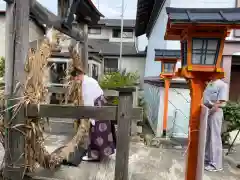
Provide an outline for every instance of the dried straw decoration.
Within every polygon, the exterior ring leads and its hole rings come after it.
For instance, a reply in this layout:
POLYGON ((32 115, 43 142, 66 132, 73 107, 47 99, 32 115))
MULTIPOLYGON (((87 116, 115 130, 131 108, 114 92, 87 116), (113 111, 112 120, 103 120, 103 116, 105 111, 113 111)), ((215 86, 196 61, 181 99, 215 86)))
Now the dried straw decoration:
MULTIPOLYGON (((74 153, 77 148, 81 147, 86 149, 88 144, 89 132, 90 124, 88 120, 82 120, 75 135, 71 141, 62 147, 56 150, 50 154, 47 150, 44 144, 44 138, 43 134, 44 132, 42 124, 44 123, 42 118, 27 118, 25 128, 26 126, 25 137, 25 169, 30 172, 34 171, 35 167, 39 165, 45 168, 52 170, 60 166, 64 159, 69 159, 70 154, 74 153)), ((46 99, 48 91, 45 85, 45 79, 44 75, 48 67, 48 59, 51 55, 52 50, 55 46, 51 44, 49 38, 44 39, 39 48, 35 51, 31 49, 29 50, 28 57, 27 61, 25 65, 25 70, 27 74, 24 90, 24 98, 23 105, 31 104, 35 104, 46 103, 45 99, 46 99)), ((67 94, 67 99, 74 103, 72 105, 83 105, 82 90, 82 82, 73 80, 68 76, 69 84, 69 90, 67 94)), ((75 49, 73 47, 69 48, 72 60, 71 67, 69 68, 73 69, 77 65, 81 65, 81 61, 80 57, 75 49)), ((0 122, 0 131, 2 135, 4 131, 4 125, 0 122)))

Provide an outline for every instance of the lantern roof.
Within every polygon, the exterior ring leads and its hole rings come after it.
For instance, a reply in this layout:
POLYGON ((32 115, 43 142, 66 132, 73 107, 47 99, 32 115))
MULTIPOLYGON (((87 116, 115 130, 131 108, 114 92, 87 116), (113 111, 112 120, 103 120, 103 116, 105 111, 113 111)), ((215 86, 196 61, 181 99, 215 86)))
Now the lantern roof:
POLYGON ((155 58, 158 59, 158 58, 161 59, 180 59, 181 57, 181 52, 180 50, 176 50, 166 49, 168 50, 164 49, 155 49, 155 58))
POLYGON ((222 23, 231 24, 236 23, 240 24, 240 8, 171 8, 167 7, 166 10, 169 17, 169 20, 173 23, 195 23, 193 22, 202 23, 222 23))
POLYGON ((168 7, 167 6, 166 11, 168 15, 168 21, 167 28, 165 36, 165 39, 170 40, 180 40, 180 37, 183 30, 192 26, 202 27, 215 28, 219 30, 228 29, 240 29, 240 8, 172 8, 168 7), (218 28, 221 27, 223 28, 218 28))

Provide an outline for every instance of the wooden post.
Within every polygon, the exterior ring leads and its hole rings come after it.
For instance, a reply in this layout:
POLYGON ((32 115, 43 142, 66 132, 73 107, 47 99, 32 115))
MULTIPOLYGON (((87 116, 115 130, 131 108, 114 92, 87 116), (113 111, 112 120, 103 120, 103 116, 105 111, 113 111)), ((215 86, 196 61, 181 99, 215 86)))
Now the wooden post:
POLYGON ((206 144, 207 128, 208 128, 207 123, 209 113, 209 109, 206 106, 202 105, 201 108, 200 125, 200 132, 198 148, 198 156, 197 171, 196 180, 201 180, 203 179, 204 171, 205 150, 206 144))
POLYGON ((128 178, 129 149, 130 139, 130 128, 132 112, 132 92, 135 90, 132 88, 127 88, 119 90, 119 95, 118 114, 117 121, 118 125, 117 136, 116 159, 115 170, 115 180, 127 180, 128 178))
MULTIPOLYGON (((6 46, 5 53, 5 92, 5 98, 8 98, 12 96, 13 86, 13 69, 14 57, 13 53, 14 43, 14 16, 15 12, 14 5, 13 3, 9 4, 6 4, 6 21, 5 26, 6 24, 6 31, 5 29, 6 35, 5 33, 6 38, 5 42, 6 46)), ((5 160, 5 165, 3 173, 4 173, 3 176, 8 176, 6 175, 7 167, 10 163, 11 164, 9 155, 10 151, 9 146, 11 144, 6 143, 9 139, 9 135, 6 129, 5 134, 5 155, 6 153, 5 160)), ((8 110, 5 114, 4 123, 6 128, 8 121, 11 117, 9 116, 11 115, 8 110)), ((5 107, 8 107, 8 102, 6 99, 5 103, 5 107)))
POLYGON ((83 26, 83 31, 84 41, 82 51, 82 60, 85 73, 88 74, 88 26, 89 25, 85 24, 83 26))
MULTIPOLYGON (((189 142, 188 153, 186 171, 186 180, 196 180, 197 176, 197 168, 199 161, 199 157, 198 159, 199 153, 199 143, 200 139, 199 138, 200 134, 199 129, 200 131, 200 120, 201 112, 202 96, 205 86, 205 81, 197 78, 194 78, 189 80, 190 86, 191 103, 190 114, 190 120, 189 125, 190 129, 189 136, 189 142)), ((202 154, 201 157, 203 158, 202 154)))
POLYGON ((68 8, 69 8, 69 0, 58 0, 58 16, 62 18, 64 18, 66 16, 68 8))
POLYGON ((168 112, 168 98, 170 83, 170 79, 166 78, 164 80, 165 87, 164 92, 164 107, 163 122, 163 135, 161 136, 166 137, 167 128, 168 112))
MULTIPOLYGON (((13 94, 16 97, 23 97, 23 92, 21 86, 24 85, 25 79, 24 67, 28 52, 29 38, 29 0, 15 0, 14 4, 8 5, 7 11, 11 10, 14 12, 7 12, 7 16, 6 20, 10 21, 5 23, 8 24, 8 29, 6 41, 10 41, 7 43, 6 52, 8 53, 6 61, 7 67, 13 69, 13 75, 11 72, 7 72, 6 82, 7 84, 6 91, 9 91, 11 88, 11 92, 5 92, 10 94, 10 99, 13 94), (20 87, 17 91, 12 89, 19 85, 20 87), (13 23, 12 19, 14 16, 14 24, 12 25, 10 24, 13 23), (13 59, 10 54, 11 53, 13 54, 13 59), (9 16, 13 15, 13 17, 9 16)), ((12 126, 19 124, 25 124, 24 108, 20 108, 16 114, 13 119, 13 113, 9 113, 10 116, 7 120, 6 124, 11 128, 6 128, 7 136, 5 143, 7 151, 6 153, 7 161, 5 165, 4 172, 4 176, 12 180, 19 180, 23 178, 25 159, 24 157, 25 139, 24 135, 19 131, 15 129, 11 129, 12 126)), ((13 101, 7 100, 7 105, 9 106, 13 105, 13 101)), ((14 101, 14 103, 20 103, 18 102, 14 101)), ((20 126, 19 129, 23 130, 20 126)))

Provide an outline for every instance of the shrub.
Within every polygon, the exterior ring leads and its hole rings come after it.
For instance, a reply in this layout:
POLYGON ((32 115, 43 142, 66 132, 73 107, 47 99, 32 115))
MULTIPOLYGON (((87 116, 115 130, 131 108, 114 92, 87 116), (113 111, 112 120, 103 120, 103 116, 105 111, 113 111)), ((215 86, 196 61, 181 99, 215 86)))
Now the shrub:
MULTIPOLYGON (((105 74, 101 79, 99 83, 102 89, 112 89, 124 87, 135 86, 137 82, 138 84, 139 78, 139 77, 136 71, 134 74, 133 72, 126 72, 126 70, 124 70, 121 72, 119 71, 105 74)), ((118 105, 118 97, 107 97, 107 98, 109 105, 114 105, 114 106, 118 105)))
POLYGON ((228 102, 226 106, 223 108, 224 116, 224 127, 225 125, 222 135, 222 139, 224 144, 229 143, 229 139, 230 137, 229 133, 240 128, 240 103, 238 102, 228 102))
POLYGON ((139 81, 139 77, 137 73, 130 72, 126 72, 126 70, 123 70, 121 73, 120 71, 116 72, 108 73, 103 76, 99 83, 102 88, 105 89, 111 89, 123 87, 130 86, 135 86, 135 84, 139 81))
POLYGON ((6 58, 2 57, 0 59, 0 77, 3 77, 5 73, 5 59, 6 58))

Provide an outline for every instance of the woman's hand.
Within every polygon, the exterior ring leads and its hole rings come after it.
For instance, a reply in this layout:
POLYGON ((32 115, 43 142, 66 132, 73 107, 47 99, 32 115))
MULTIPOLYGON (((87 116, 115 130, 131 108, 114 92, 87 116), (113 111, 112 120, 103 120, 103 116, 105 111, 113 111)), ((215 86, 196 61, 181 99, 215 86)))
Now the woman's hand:
POLYGON ((217 104, 216 102, 211 109, 211 112, 216 112, 218 110, 219 106, 218 102, 217 104))

